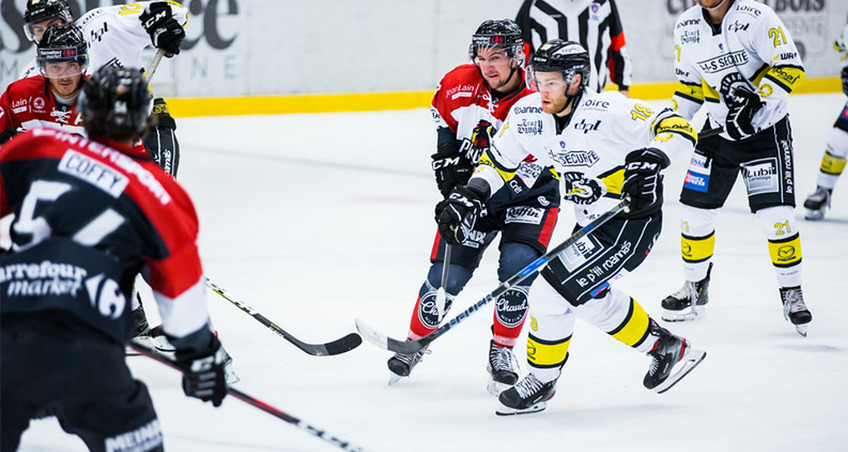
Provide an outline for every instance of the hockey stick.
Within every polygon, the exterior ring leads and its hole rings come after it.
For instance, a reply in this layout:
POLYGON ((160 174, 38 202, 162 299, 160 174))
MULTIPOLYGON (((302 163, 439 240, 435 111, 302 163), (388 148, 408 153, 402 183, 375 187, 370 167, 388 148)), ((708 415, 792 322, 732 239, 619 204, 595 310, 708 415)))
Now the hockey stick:
POLYGON ((150 62, 145 70, 144 77, 145 82, 149 84, 151 79, 153 75, 157 69, 160 62, 164 55, 165 51, 162 49, 157 49, 157 50, 150 62))
POLYGON ((448 275, 452 248, 449 244, 445 243, 445 250, 443 258, 443 266, 441 276, 441 283, 439 288, 437 291, 435 303, 438 310, 439 318, 442 318, 446 312, 446 288, 448 280, 448 275))
POLYGON ((627 208, 627 201, 623 200, 589 224, 585 226, 567 239, 531 263, 502 283, 497 288, 446 323, 428 335, 420 339, 412 341, 400 341, 387 336, 370 327, 357 317, 355 321, 357 329, 367 340, 382 348, 402 354, 413 354, 427 346, 439 337, 466 319, 477 310, 494 300, 509 289, 542 270, 547 264, 563 251, 627 208))
MULTIPOLYGON (((354 452, 366 452, 362 448, 328 434, 325 430, 315 427, 306 423, 302 420, 283 411, 278 409, 263 401, 249 395, 233 387, 228 385, 227 390, 228 395, 272 415, 305 431, 344 450, 354 452)), ((133 349, 139 353, 175 369, 181 372, 183 371, 176 365, 175 361, 150 347, 132 341, 130 345, 133 349)))
POLYGON ((720 127, 710 129, 702 133, 698 133, 698 139, 708 138, 713 136, 718 135, 724 132, 724 127, 720 126, 720 127))
POLYGON ((224 289, 212 282, 209 278, 204 276, 205 284, 212 290, 244 312, 250 315, 255 319, 306 353, 315 356, 325 356, 341 354, 351 350, 359 346, 362 342, 362 338, 357 333, 351 333, 339 339, 329 342, 321 344, 311 344, 303 342, 294 337, 248 305, 243 301, 236 298, 231 295, 224 289))

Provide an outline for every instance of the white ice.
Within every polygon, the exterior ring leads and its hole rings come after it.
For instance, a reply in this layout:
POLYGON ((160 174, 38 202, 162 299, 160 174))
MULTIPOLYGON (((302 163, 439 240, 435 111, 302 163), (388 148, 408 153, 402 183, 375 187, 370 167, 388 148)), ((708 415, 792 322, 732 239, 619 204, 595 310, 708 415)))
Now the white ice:
MULTIPOLYGON (((486 392, 485 364, 492 311, 489 306, 435 342, 410 379, 388 387, 387 352, 367 343, 348 353, 332 357, 309 357, 211 291, 208 297, 211 316, 242 380, 237 387, 329 433, 371 451, 786 451, 848 451, 848 298, 844 281, 848 256, 848 181, 836 185, 834 205, 825 222, 805 222, 801 206, 796 211, 803 244, 805 297, 814 317, 807 339, 799 336, 784 318, 763 234, 750 212, 739 180, 718 221, 714 270, 706 319, 696 323, 664 324, 709 353, 703 364, 666 394, 658 395, 641 387, 648 359, 587 324, 578 322, 571 347, 572 355, 547 410, 530 416, 495 417, 496 399, 486 392)), ((427 109, 388 112, 181 119, 178 132, 183 151, 179 178, 193 197, 201 220, 201 249, 207 275, 295 336, 307 342, 327 342, 354 331, 356 316, 395 338, 405 337, 415 297, 426 272, 434 233, 433 208, 438 196, 429 166, 435 135, 427 109)), ((128 358, 136 377, 149 384, 163 428, 168 451, 334 451, 336 447, 231 397, 219 409, 183 396, 178 373, 145 357, 128 358)), ((638 271, 619 283, 657 319, 660 314, 659 300, 682 285, 677 200, 687 158, 676 162, 666 173, 665 229, 652 255, 638 271)), ((842 94, 792 96, 791 110, 795 140, 798 206, 812 190, 827 135, 845 100, 842 94)), ((34 422, 23 438, 21 451, 84 451, 83 442, 62 432, 55 418, 34 422)), ((451 317, 496 287, 496 250, 490 250, 478 272, 455 303, 451 317)), ((562 213, 555 240, 564 238, 573 224, 570 213, 562 213)))

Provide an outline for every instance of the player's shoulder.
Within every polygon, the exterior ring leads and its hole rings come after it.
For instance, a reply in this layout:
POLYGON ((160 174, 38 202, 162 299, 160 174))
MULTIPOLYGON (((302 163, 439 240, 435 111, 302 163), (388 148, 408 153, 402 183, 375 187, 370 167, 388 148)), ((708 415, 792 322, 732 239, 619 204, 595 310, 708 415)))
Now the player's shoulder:
POLYGON ((456 67, 444 75, 441 84, 442 88, 457 87, 461 87, 462 85, 475 86, 482 82, 483 80, 476 66, 472 64, 464 64, 456 67))
POLYGON ((704 19, 701 6, 695 5, 684 11, 676 20, 674 29, 676 33, 681 29, 700 26, 704 19))
MULTIPOLYGON (((736 0, 728 12, 729 19, 732 20, 736 27, 744 27, 745 23, 753 24, 753 26, 770 26, 779 20, 777 14, 768 5, 750 0, 736 0)), ((729 23, 729 20, 724 21, 729 23)))
POLYGON ((92 9, 88 11, 75 21, 75 25, 82 29, 85 29, 98 19, 104 18, 110 15, 110 11, 119 8, 116 6, 109 6, 105 7, 100 7, 92 9))
POLYGON ((34 90, 44 90, 45 88, 46 79, 40 75, 35 75, 20 79, 13 82, 7 87, 7 91, 18 93, 28 93, 34 90))

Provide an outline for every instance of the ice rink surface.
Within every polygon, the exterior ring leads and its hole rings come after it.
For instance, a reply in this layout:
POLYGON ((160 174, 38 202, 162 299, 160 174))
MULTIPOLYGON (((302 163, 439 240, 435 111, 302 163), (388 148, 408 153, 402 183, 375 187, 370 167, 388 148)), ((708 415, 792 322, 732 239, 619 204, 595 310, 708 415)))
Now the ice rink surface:
MULTIPOLYGON (((410 379, 390 387, 385 363, 391 354, 368 343, 337 357, 315 357, 305 354, 211 291, 207 296, 212 318, 241 378, 237 388, 369 451, 790 451, 848 451, 848 297, 843 279, 848 275, 848 182, 842 181, 835 189, 835 204, 824 222, 804 222, 802 208, 795 209, 802 238, 805 299, 815 318, 805 339, 784 319, 763 233, 749 209, 739 180, 718 220, 708 316, 698 323, 663 324, 709 353, 702 365, 665 395, 644 390, 641 381, 650 361, 590 325, 577 321, 570 358, 546 411, 527 416, 495 417, 496 399, 487 393, 485 366, 492 312, 491 305, 436 341, 410 379)), ((405 337, 416 293, 425 276, 434 233, 433 206, 438 198, 429 164, 436 140, 429 111, 421 110, 364 113, 199 118, 178 120, 182 157, 179 178, 194 199, 201 221, 201 252, 208 277, 305 342, 327 342, 354 331, 356 316, 395 338, 405 337)), ((183 396, 178 373, 145 357, 130 357, 133 373, 150 386, 164 432, 167 451, 331 451, 339 449, 231 397, 219 409, 183 396)), ((665 229, 650 258, 635 273, 618 282, 658 320, 661 299, 682 285, 677 200, 688 155, 666 171, 665 229)), ((797 204, 812 191, 827 135, 846 98, 842 94, 792 96, 790 105, 795 139, 797 204)), ((54 418, 35 422, 23 437, 22 451, 85 451, 81 441, 62 432, 54 418)), ((490 250, 474 277, 455 302, 452 317, 496 287, 496 250, 490 250)), ((554 242, 564 239, 574 223, 568 207, 561 215, 554 242)), ((516 348, 525 373, 523 337, 516 348)))

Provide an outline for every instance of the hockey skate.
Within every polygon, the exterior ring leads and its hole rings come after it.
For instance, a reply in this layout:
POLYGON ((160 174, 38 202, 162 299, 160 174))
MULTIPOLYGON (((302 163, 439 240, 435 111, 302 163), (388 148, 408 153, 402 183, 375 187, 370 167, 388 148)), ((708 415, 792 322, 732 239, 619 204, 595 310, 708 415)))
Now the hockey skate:
POLYGON ((785 319, 791 322, 795 327, 797 332, 802 336, 807 337, 807 329, 813 317, 805 304, 800 286, 789 288, 780 288, 780 294, 783 305, 785 319))
MULTIPOLYGON (((132 319, 134 327, 134 335, 132 340, 153 348, 172 359, 175 357, 175 347, 169 342, 162 329, 161 325, 151 328, 150 327, 142 304, 132 312, 132 319)), ((129 347, 127 349, 127 355, 134 356, 138 354, 129 347)))
POLYGON ((415 353, 408 354, 397 353, 387 361, 387 365, 391 373, 389 383, 389 385, 393 385, 398 382, 401 378, 408 377, 415 366, 422 360, 425 353, 431 353, 427 350, 427 346, 415 353))
POLYGON ((708 302, 708 289, 712 264, 710 263, 705 278, 699 281, 686 281, 681 289, 662 300, 661 304, 662 308, 662 319, 666 321, 673 322, 695 320, 705 317, 705 306, 708 302))
POLYGON ((487 371, 489 375, 489 380, 487 388, 490 393, 496 396, 513 385, 518 381, 518 374, 519 366, 511 348, 498 346, 493 340, 490 341, 489 356, 487 366, 487 371))
POLYGON ((705 351, 692 348, 690 343, 685 339, 672 334, 667 330, 660 327, 652 319, 650 328, 651 334, 659 336, 652 350, 647 353, 652 359, 649 369, 643 381, 645 387, 658 393, 664 393, 690 372, 703 361, 706 355, 705 351))
POLYGON ((504 416, 534 413, 546 409, 546 402, 554 396, 556 391, 555 387, 557 379, 543 384, 532 372, 523 379, 512 387, 502 392, 498 398, 501 405, 496 411, 497 415, 504 416))
POLYGON ((804 203, 804 207, 808 210, 805 216, 806 220, 816 221, 824 219, 825 212, 831 203, 831 199, 832 189, 827 189, 817 185, 816 191, 808 196, 804 203))

